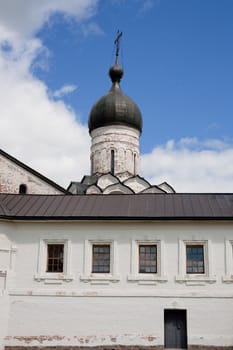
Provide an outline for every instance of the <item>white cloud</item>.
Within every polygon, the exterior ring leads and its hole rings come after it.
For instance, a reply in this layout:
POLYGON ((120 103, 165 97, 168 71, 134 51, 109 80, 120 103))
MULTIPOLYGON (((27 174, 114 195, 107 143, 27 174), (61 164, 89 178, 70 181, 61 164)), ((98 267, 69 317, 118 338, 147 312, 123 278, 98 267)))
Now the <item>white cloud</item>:
POLYGON ((62 86, 61 88, 57 90, 53 93, 53 97, 58 98, 60 98, 75 91, 78 88, 74 85, 67 85, 69 84, 62 86))
POLYGON ((94 14, 96 10, 97 0, 42 0, 38 1, 26 0, 0 0, 0 32, 5 33, 5 37, 14 36, 25 38, 30 38, 48 21, 51 15, 58 13, 60 13, 68 17, 73 18, 78 21, 81 21, 90 17, 94 14))
POLYGON ((0 57, 0 73, 1 77, 0 90, 1 102, 0 111, 1 133, 1 148, 11 153, 32 166, 39 171, 66 186, 70 180, 75 176, 75 180, 82 176, 84 171, 88 171, 89 147, 89 140, 87 129, 76 121, 76 115, 61 101, 54 101, 49 99, 47 87, 44 83, 36 79, 27 69, 30 62, 30 53, 28 58, 26 52, 24 56, 16 62, 9 62, 0 57))
POLYGON ((82 32, 84 36, 85 37, 86 37, 93 34, 99 36, 104 35, 104 31, 98 26, 98 24, 91 22, 87 23, 83 24, 85 25, 81 25, 82 32))
POLYGON ((139 13, 141 13, 142 14, 147 12, 151 10, 154 6, 159 5, 160 1, 161 0, 137 0, 141 5, 140 10, 139 8, 139 13))
MULTIPOLYGON (((48 21, 51 15, 58 12, 62 13, 68 21, 71 17, 80 22, 87 19, 94 13, 97 0, 42 0, 38 1, 24 0, 0 1, 0 94, 1 98, 0 111, 1 134, 0 147, 11 154, 62 185, 67 186, 70 180, 79 180, 85 173, 89 173, 89 139, 87 128, 77 122, 78 117, 62 100, 56 101, 50 98, 47 86, 33 75, 31 67, 39 55, 46 55, 47 51, 42 42, 35 37, 35 33, 48 21)), ((55 93, 59 98, 66 93, 74 92, 75 86, 67 85, 55 93)))
POLYGON ((166 145, 156 147, 150 154, 146 154, 142 156, 142 172, 144 177, 154 184, 158 184, 165 181, 172 185, 177 192, 233 192, 233 144, 218 140, 206 140, 202 142, 195 138, 191 139, 186 138, 176 142, 173 140, 168 141, 166 145))

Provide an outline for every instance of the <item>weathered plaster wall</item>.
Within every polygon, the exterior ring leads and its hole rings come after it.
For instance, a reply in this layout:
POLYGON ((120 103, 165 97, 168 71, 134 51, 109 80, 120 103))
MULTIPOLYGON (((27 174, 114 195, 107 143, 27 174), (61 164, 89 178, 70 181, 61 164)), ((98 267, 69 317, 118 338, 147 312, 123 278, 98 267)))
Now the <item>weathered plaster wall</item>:
MULTIPOLYGON (((232 279, 226 279, 226 272, 233 274, 232 254, 226 258, 226 243, 233 240, 232 224, 216 222, 212 224, 208 223, 126 223, 95 223, 16 223, 12 225, 1 225, 1 235, 5 234, 11 242, 12 253, 12 267, 9 271, 9 277, 7 291, 9 295, 9 324, 5 344, 9 346, 115 346, 119 345, 162 346, 164 341, 164 309, 187 309, 188 342, 190 345, 211 346, 233 346, 233 306, 232 279), (46 278, 40 270, 41 241, 57 239, 69 241, 69 269, 67 279, 63 279, 62 275, 53 280, 46 278), (208 241, 208 275, 201 279, 186 279, 182 274, 181 242, 187 240, 208 241), (138 241, 152 241, 161 242, 161 259, 160 276, 156 279, 151 278, 140 279, 136 272, 137 268, 134 253, 134 244, 138 241), (96 278, 89 273, 88 268, 91 259, 89 248, 90 242, 100 242, 105 241, 114 242, 114 268, 111 276, 104 276, 96 278)), ((5 323, 2 315, 0 322, 5 323)))
POLYGON ((118 175, 122 174, 122 179, 130 176, 137 175, 139 172, 140 155, 139 146, 139 132, 135 129, 124 126, 108 126, 99 128, 92 131, 91 135, 92 139, 91 152, 92 174, 98 173, 101 174, 107 173, 111 171, 111 150, 114 150, 115 154, 115 174, 118 175))
POLYGON ((19 166, 8 159, 1 155, 0 156, 0 193, 19 193, 19 188, 20 184, 25 184, 27 187, 27 193, 32 194, 36 193, 37 194, 61 194, 61 192, 34 175, 19 166))
MULTIPOLYGON (((5 337, 7 336, 8 332, 8 324, 9 308, 10 304, 9 300, 9 296, 3 293, 2 289, 1 291, 0 296, 0 311, 1 309, 0 316, 0 349, 3 349, 5 345, 5 337)), ((1 276, 0 278, 1 280, 1 276)))
POLYGON ((13 260, 12 262, 13 257, 12 253, 14 250, 12 243, 7 233, 11 230, 11 225, 1 222, 0 227, 0 349, 2 349, 5 343, 4 340, 8 333, 9 308, 10 304, 10 300, 8 292, 8 283, 10 283, 12 275, 12 266, 13 260))
POLYGON ((10 328, 5 344, 18 345, 45 345, 74 346, 125 345, 131 346, 136 345, 150 346, 162 345, 164 341, 164 308, 179 308, 188 310, 188 340, 190 344, 228 346, 233 344, 232 335, 232 299, 225 299, 218 298, 212 299, 200 298, 152 297, 100 297, 96 296, 88 297, 46 297, 31 297, 20 296, 11 298, 10 328))

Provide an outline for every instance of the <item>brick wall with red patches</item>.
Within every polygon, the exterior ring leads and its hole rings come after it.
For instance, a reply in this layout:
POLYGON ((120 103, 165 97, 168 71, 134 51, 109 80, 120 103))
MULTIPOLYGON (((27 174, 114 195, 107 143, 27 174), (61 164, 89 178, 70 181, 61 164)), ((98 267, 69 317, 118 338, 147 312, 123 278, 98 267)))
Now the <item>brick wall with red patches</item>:
MULTIPOLYGON (((23 347, 19 346, 13 347, 5 347, 5 350, 27 350, 25 349, 32 350, 162 350, 166 349, 162 346, 154 346, 150 347, 146 346, 123 346, 120 345, 116 346, 99 346, 91 347, 63 346, 43 346, 23 347)), ((189 345, 187 350, 233 350, 233 346, 207 346, 193 345, 189 345)))

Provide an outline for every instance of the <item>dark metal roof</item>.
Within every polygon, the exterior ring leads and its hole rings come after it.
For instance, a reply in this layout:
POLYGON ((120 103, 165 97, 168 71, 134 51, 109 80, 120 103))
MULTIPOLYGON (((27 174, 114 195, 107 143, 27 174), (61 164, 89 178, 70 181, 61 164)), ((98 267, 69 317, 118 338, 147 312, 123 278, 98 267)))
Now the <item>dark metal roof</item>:
POLYGON ((0 218, 4 219, 27 220, 129 220, 233 220, 233 194, 179 194, 156 194, 116 195, 65 195, 30 195, 0 194, 0 218))
MULTIPOLYGON (((107 172, 109 173, 105 173, 97 175, 86 175, 82 178, 81 182, 71 182, 66 190, 69 191, 71 195, 72 194, 76 194, 82 195, 87 193, 88 188, 94 185, 95 186, 99 189, 99 193, 104 193, 105 190, 108 189, 113 186, 120 185, 129 190, 132 194, 136 194, 132 188, 127 185, 128 182, 132 180, 140 180, 147 184, 147 187, 146 187, 141 191, 137 193, 152 193, 147 191, 153 188, 156 188, 158 193, 166 193, 168 192, 162 188, 164 187, 159 187, 164 185, 166 187, 170 189, 169 193, 174 192, 175 194, 175 190, 166 182, 163 183, 158 186, 154 185, 152 185, 144 178, 138 175, 132 176, 123 181, 120 181, 120 180, 117 176, 112 174, 113 173, 107 172), (103 177, 108 175, 115 179, 116 181, 105 188, 100 188, 98 185, 98 181, 103 177)), ((128 193, 130 192, 125 192, 128 193)))
POLYGON ((58 190, 62 193, 64 193, 66 194, 70 192, 59 185, 48 178, 44 176, 38 172, 20 161, 12 156, 1 149, 0 150, 0 155, 1 155, 8 159, 20 167, 24 169, 28 172, 37 177, 54 188, 58 190))

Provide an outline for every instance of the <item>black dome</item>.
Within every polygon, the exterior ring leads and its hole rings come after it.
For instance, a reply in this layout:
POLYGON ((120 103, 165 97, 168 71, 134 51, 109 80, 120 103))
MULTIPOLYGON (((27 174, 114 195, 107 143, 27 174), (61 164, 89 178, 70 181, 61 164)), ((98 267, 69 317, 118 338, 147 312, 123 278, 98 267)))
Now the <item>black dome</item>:
POLYGON ((113 84, 109 92, 98 100, 94 105, 91 110, 88 123, 89 128, 89 132, 100 127, 114 125, 125 125, 137 129, 141 134, 142 128, 142 118, 141 113, 138 107, 129 97, 122 93, 119 83, 123 74, 123 70, 120 65, 116 64, 109 70, 109 74, 113 83, 113 84))

